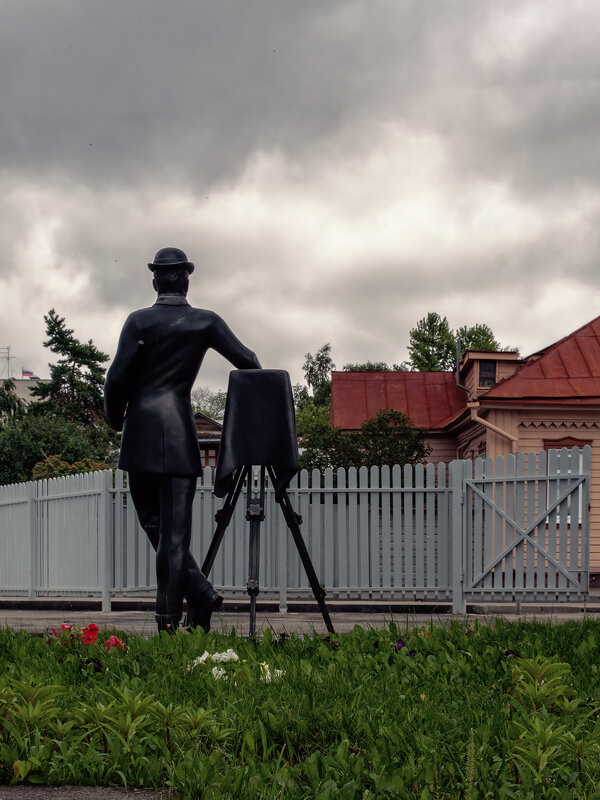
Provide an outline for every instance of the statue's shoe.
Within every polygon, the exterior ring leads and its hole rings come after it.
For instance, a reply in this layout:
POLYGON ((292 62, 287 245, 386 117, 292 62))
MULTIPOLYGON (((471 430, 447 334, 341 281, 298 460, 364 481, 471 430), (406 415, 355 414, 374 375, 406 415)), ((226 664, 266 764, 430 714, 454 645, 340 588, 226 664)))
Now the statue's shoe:
POLYGON ((157 623, 159 633, 165 631, 170 634, 175 634, 178 628, 179 620, 177 617, 171 615, 155 614, 155 619, 157 623))
POLYGON ((202 627, 207 634, 210 630, 211 614, 217 611, 221 608, 223 601, 223 597, 218 594, 213 588, 203 594, 198 604, 190 607, 186 618, 185 627, 189 630, 193 629, 197 627, 202 627))

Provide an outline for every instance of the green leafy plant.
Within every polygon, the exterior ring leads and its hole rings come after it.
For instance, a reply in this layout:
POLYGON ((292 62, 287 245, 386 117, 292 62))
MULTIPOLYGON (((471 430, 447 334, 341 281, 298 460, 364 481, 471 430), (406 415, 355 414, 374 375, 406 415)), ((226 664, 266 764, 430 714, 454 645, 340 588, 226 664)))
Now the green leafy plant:
POLYGON ((0 629, 0 781, 79 784, 161 788, 180 798, 271 798, 342 797, 378 800, 382 798, 593 798, 600 778, 600 736, 598 729, 600 678, 597 668, 600 624, 593 620, 556 626, 532 623, 513 625, 498 620, 492 624, 434 624, 414 629, 393 620, 385 630, 359 628, 340 636, 266 634, 253 639, 196 631, 184 636, 125 637, 121 632, 58 626, 44 637, 0 629), (129 649, 104 646, 114 637, 129 649), (227 680, 212 673, 214 666, 226 671, 227 680))

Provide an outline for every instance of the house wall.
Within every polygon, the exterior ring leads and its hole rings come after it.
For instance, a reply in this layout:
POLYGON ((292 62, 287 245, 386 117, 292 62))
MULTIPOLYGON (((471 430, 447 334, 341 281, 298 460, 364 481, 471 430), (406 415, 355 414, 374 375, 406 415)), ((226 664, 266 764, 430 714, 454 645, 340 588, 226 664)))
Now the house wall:
POLYGON ((207 433, 214 434, 220 437, 222 430, 222 426, 211 420, 208 420, 198 416, 195 416, 195 423, 197 434, 200 436, 207 433))
POLYGON ((432 449, 430 454, 427 459, 427 463, 437 464, 441 462, 448 464, 457 457, 457 442, 455 437, 447 434, 441 434, 439 435, 430 435, 426 436, 426 441, 432 449))
POLYGON ((590 571, 600 572, 600 423, 597 410, 578 409, 571 411, 564 408, 557 410, 550 410, 536 414, 524 414, 519 425, 519 451, 542 450, 549 440, 558 440, 568 437, 580 440, 582 445, 590 444, 592 448, 590 497, 590 571))
POLYGON ((468 391, 468 396, 470 400, 475 397, 477 393, 477 385, 478 373, 475 362, 471 361, 461 378, 464 385, 468 391))
POLYGON ((474 459, 483 455, 488 455, 487 451, 486 430, 482 425, 475 423, 470 423, 461 430, 457 437, 457 447, 454 458, 467 459, 474 459))
MULTIPOLYGON (((516 410, 492 409, 486 414, 485 419, 489 422, 508 434, 515 437, 519 437, 519 430, 520 412, 516 410)), ((510 439, 488 429, 486 430, 487 444, 487 455, 494 459, 500 455, 505 457, 513 452, 513 444, 510 439)), ((523 450, 519 442, 514 449, 519 450, 523 450)))
POLYGON ((509 361, 497 360, 497 382, 507 378, 514 374, 519 365, 518 361, 514 360, 509 361))

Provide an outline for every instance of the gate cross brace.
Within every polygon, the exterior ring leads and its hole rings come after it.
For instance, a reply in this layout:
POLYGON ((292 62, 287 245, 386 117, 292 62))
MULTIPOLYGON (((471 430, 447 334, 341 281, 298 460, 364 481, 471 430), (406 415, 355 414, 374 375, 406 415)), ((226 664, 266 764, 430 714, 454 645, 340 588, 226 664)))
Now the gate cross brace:
POLYGON ((522 527, 499 507, 474 484, 475 480, 467 480, 466 485, 488 505, 492 507, 514 530, 520 537, 507 547, 472 583, 472 588, 476 585, 497 566, 501 563, 506 556, 526 539, 532 546, 572 583, 574 588, 583 588, 582 584, 578 581, 537 542, 529 536, 550 513, 554 511, 575 489, 584 482, 583 476, 574 480, 526 529, 522 527))

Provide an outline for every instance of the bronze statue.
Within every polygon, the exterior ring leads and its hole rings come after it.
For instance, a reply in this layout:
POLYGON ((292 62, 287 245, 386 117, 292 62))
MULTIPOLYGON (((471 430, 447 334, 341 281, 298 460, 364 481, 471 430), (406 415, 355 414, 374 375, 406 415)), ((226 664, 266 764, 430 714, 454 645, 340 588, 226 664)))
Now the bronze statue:
POLYGON ((184 596, 188 604, 188 626, 209 629, 211 614, 221 606, 223 600, 200 570, 190 552, 192 505, 198 476, 202 467, 190 396, 191 390, 207 350, 212 347, 239 369, 261 369, 256 355, 239 341, 221 317, 211 311, 193 308, 186 299, 190 275, 195 268, 181 249, 169 247, 158 251, 149 268, 154 274, 153 286, 158 295, 155 305, 131 313, 123 327, 114 361, 107 373, 105 388, 105 411, 112 428, 123 430, 119 466, 128 471, 130 491, 140 522, 155 550, 157 582, 156 619, 159 630, 175 631, 181 621, 184 596))

